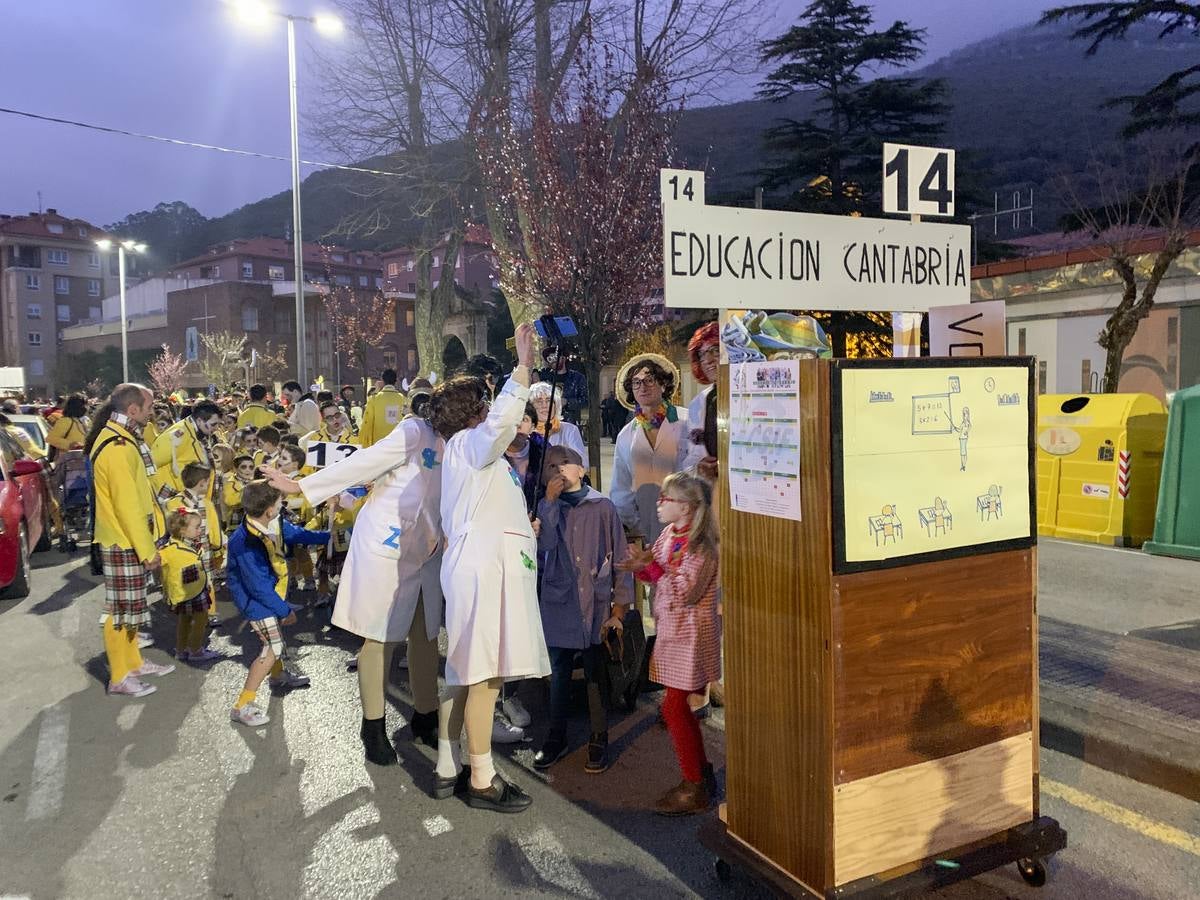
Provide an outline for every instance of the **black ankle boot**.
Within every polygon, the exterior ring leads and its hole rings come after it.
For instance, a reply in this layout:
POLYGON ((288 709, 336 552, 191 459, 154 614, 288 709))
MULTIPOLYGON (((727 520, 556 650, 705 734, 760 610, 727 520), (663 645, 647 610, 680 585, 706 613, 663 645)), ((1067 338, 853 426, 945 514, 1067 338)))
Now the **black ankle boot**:
POLYGON ((608 738, 607 732, 592 733, 589 740, 587 760, 585 764, 585 772, 592 774, 598 774, 606 771, 609 766, 607 754, 608 738))
POLYGON ((558 730, 552 729, 548 734, 541 749, 536 753, 533 762, 534 767, 539 770, 548 768, 567 754, 568 749, 565 737, 565 730, 558 730))
POLYGON ((426 713, 413 712, 410 722, 410 726, 413 742, 421 741, 433 749, 437 749, 438 727, 438 712, 436 710, 426 713))
POLYGON ((363 744, 367 761, 380 766, 387 766, 396 764, 398 760, 397 754, 388 737, 385 718, 363 719, 360 734, 363 744))

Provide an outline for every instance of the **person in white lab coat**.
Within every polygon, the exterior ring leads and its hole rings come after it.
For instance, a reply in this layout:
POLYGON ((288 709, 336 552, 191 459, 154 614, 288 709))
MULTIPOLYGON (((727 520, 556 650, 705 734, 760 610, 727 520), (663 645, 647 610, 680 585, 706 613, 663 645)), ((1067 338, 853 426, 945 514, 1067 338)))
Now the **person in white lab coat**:
POLYGON ((380 765, 394 765, 398 759, 385 727, 385 688, 395 644, 407 638, 409 677, 415 702, 411 725, 413 738, 434 747, 437 728, 438 635, 442 622, 441 560, 442 536, 440 501, 443 440, 426 420, 410 415, 382 440, 298 481, 267 467, 262 471, 276 488, 289 493, 301 492, 313 507, 355 486, 374 482, 367 500, 356 518, 332 616, 332 624, 363 638, 357 669, 363 713, 361 736, 368 761, 380 765))
POLYGON ((689 451, 688 410, 674 406, 671 400, 680 381, 678 368, 667 358, 655 353, 643 353, 632 357, 618 372, 616 383, 617 398, 621 404, 636 414, 623 428, 617 436, 611 485, 611 497, 628 532, 643 537, 646 546, 651 546, 663 528, 657 517, 657 503, 660 487, 666 476, 683 468, 689 451))
POLYGON ((464 375, 436 386, 431 401, 430 421, 446 440, 442 480, 442 521, 447 540, 441 571, 448 641, 445 671, 446 688, 440 709, 438 758, 434 794, 441 799, 464 791, 471 807, 518 813, 532 803, 530 796, 496 774, 491 755, 493 708, 503 681, 549 675, 550 669, 537 598, 537 554, 535 530, 528 515, 521 484, 504 456, 525 413, 535 337, 533 327, 525 322, 515 331, 519 364, 489 408, 484 381, 464 375), (465 722, 470 764, 469 772, 463 768, 457 744, 465 722))

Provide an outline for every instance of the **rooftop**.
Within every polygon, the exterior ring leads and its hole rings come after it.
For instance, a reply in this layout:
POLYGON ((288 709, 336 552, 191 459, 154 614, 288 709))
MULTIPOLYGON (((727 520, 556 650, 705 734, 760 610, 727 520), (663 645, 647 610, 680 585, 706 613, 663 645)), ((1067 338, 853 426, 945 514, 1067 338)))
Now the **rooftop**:
POLYGON ((0 236, 13 236, 43 238, 53 240, 95 241, 109 236, 105 231, 84 220, 63 216, 54 208, 48 208, 44 213, 32 212, 25 215, 0 214, 0 236))
MULTIPOLYGON (((291 241, 282 238, 260 236, 251 238, 240 238, 211 245, 205 253, 174 265, 171 269, 179 269, 194 265, 207 263, 214 259, 235 255, 264 257, 291 261, 293 256, 293 245, 291 241)), ((305 264, 345 266, 375 270, 381 269, 381 257, 378 252, 366 250, 354 250, 343 246, 329 245, 306 241, 302 247, 305 264), (345 255, 341 262, 332 259, 335 254, 345 255), (363 257, 361 265, 353 261, 357 257, 363 257)))

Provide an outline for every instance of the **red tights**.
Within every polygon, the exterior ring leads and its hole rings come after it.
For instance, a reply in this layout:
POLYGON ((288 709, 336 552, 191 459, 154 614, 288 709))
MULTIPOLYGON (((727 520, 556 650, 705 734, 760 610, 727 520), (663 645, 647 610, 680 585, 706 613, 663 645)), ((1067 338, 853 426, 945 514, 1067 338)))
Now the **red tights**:
POLYGON ((699 721, 688 705, 688 697, 691 691, 668 687, 662 707, 662 715, 673 742, 683 778, 692 783, 701 783, 703 766, 707 763, 699 721))

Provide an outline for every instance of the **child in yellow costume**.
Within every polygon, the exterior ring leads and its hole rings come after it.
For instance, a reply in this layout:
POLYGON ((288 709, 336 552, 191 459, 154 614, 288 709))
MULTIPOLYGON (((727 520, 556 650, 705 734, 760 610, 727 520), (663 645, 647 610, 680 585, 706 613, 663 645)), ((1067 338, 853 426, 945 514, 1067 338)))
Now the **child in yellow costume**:
POLYGON ((222 498, 225 511, 225 530, 229 534, 240 524, 244 516, 242 505, 242 495, 245 485, 253 480, 256 468, 253 457, 247 454, 240 454, 233 459, 234 470, 223 482, 222 498))
POLYGON ((204 567, 209 587, 209 624, 214 626, 219 624, 216 605, 216 587, 224 568, 224 536, 216 503, 209 499, 213 494, 214 473, 210 468, 199 463, 188 463, 182 470, 180 477, 184 487, 183 491, 168 498, 165 508, 170 509, 183 505, 190 507, 203 517, 204 526, 195 541, 195 548, 204 567))
POLYGON ((176 658, 182 661, 203 662, 221 658, 220 654, 206 647, 208 610, 210 585, 199 553, 195 550, 195 544, 201 540, 204 520, 200 512, 187 506, 171 505, 167 517, 168 541, 161 551, 164 594, 170 610, 177 615, 176 644, 176 658))
MULTIPOLYGON (((294 580, 296 591, 307 591, 316 589, 316 582, 311 552, 306 545, 293 548, 289 555, 289 572, 294 580)), ((297 477, 305 465, 306 454, 296 443, 285 442, 280 445, 279 453, 276 458, 276 465, 280 472, 297 477)), ((292 495, 284 498, 284 516, 294 524, 306 523, 312 519, 315 512, 302 495, 292 495)), ((296 608, 301 608, 296 604, 289 604, 296 608)))

